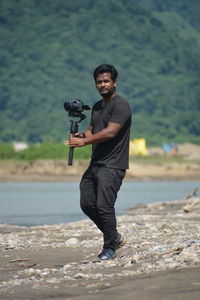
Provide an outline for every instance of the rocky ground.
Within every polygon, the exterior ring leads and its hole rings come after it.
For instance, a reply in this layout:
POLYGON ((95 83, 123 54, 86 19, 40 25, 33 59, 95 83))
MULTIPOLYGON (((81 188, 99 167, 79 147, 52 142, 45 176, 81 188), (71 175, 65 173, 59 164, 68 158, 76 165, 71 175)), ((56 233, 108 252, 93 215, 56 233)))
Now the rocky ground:
POLYGON ((199 189, 197 189, 184 199, 171 202, 149 204, 131 209, 127 215, 118 217, 118 229, 125 237, 125 245, 117 251, 117 258, 110 261, 98 261, 97 254, 101 251, 102 239, 101 234, 89 220, 66 224, 47 226, 23 227, 16 226, 0 225, 0 299, 24 300, 35 299, 102 299, 107 296, 111 299, 136 299, 183 300, 187 299, 194 300, 199 299, 200 291, 200 204, 199 189))

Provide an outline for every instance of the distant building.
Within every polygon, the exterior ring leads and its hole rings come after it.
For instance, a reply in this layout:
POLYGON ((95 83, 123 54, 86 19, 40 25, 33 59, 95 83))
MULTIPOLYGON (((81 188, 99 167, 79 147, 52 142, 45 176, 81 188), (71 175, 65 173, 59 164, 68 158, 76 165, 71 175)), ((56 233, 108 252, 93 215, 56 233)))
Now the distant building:
POLYGON ((170 154, 174 155, 178 153, 178 144, 174 143, 168 144, 170 143, 163 143, 163 150, 165 154, 170 154))
POLYGON ((13 142, 13 147, 16 152, 24 150, 30 147, 29 146, 27 143, 19 142, 13 142))

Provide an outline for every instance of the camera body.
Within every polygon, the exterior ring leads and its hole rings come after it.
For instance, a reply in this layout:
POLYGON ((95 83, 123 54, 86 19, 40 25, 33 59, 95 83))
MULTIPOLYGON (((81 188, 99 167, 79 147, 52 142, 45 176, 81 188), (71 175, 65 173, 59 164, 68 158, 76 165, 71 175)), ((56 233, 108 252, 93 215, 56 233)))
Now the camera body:
POLYGON ((69 116, 74 117, 80 117, 82 119, 84 118, 82 112, 85 110, 90 110, 90 108, 89 106, 84 104, 82 100, 78 99, 75 99, 70 102, 65 102, 64 104, 64 108, 69 114, 69 116))

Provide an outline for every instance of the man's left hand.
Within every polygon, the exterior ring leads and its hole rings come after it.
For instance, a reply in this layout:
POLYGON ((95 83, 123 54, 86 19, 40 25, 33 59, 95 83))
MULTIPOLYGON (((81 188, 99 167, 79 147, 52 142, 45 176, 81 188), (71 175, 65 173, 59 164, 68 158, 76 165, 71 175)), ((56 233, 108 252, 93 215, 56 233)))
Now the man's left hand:
POLYGON ((71 134, 69 140, 68 146, 69 144, 69 147, 80 147, 85 146, 85 142, 84 140, 86 139, 82 138, 73 137, 71 134))

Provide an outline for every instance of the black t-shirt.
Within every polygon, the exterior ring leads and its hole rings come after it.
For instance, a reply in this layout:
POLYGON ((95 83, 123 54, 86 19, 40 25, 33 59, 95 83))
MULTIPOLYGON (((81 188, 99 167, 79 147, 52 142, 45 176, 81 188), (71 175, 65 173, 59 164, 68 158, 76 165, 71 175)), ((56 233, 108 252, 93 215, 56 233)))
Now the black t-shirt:
POLYGON ((108 122, 116 123, 124 125, 118 134, 113 138, 107 141, 93 145, 92 148, 92 155, 91 162, 105 165, 106 167, 122 169, 127 169, 129 166, 129 141, 130 137, 131 117, 131 109, 129 104, 127 100, 122 98, 121 96, 115 95, 110 101, 106 103, 102 100, 101 100, 94 104, 92 111, 91 121, 90 125, 92 126, 92 133, 94 134, 98 132, 107 127, 108 122))

